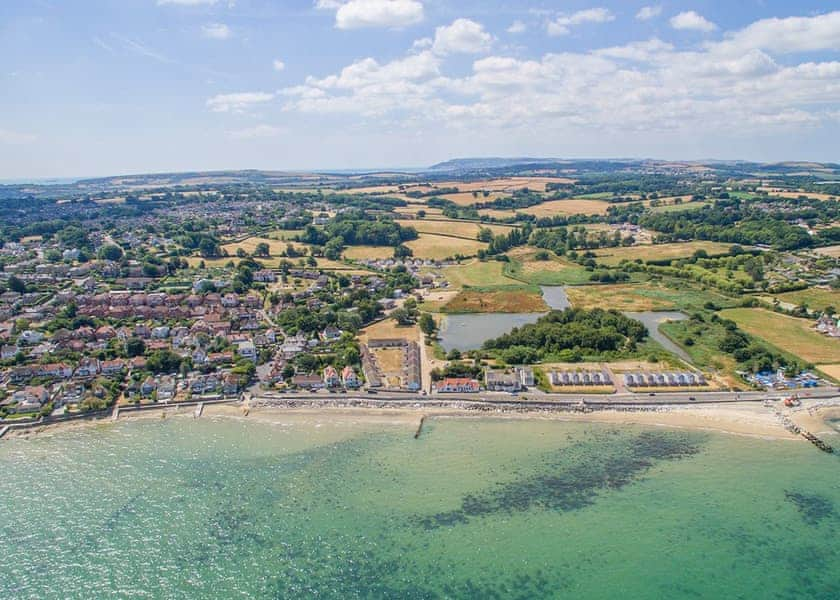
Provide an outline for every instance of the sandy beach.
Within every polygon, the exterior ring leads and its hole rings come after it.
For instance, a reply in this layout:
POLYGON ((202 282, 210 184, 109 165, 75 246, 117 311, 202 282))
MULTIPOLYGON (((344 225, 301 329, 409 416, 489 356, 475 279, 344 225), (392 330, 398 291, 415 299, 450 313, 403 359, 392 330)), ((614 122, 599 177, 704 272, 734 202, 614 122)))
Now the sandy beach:
MULTIPOLYGON (((237 404, 218 404, 205 406, 201 418, 235 418, 287 424, 324 424, 328 423, 383 424, 405 427, 407 432, 414 434, 422 417, 429 419, 457 418, 480 419, 484 418, 531 419, 629 424, 713 431, 724 433, 773 439, 806 442, 799 436, 786 430, 776 413, 778 406, 769 407, 759 403, 744 402, 721 405, 666 405, 636 410, 599 410, 585 413, 546 410, 514 411, 495 410, 481 411, 453 408, 429 407, 373 408, 355 407, 307 407, 291 408, 260 405, 247 407, 237 404)), ((840 419, 840 402, 834 404, 823 402, 782 411, 799 426, 817 435, 830 436, 839 434, 828 424, 827 419, 840 419)), ((26 437, 82 427, 107 427, 114 422, 109 418, 50 424, 23 430, 9 432, 6 437, 26 437)), ((194 418, 194 407, 180 407, 173 405, 141 412, 123 412, 119 420, 133 419, 194 418)))

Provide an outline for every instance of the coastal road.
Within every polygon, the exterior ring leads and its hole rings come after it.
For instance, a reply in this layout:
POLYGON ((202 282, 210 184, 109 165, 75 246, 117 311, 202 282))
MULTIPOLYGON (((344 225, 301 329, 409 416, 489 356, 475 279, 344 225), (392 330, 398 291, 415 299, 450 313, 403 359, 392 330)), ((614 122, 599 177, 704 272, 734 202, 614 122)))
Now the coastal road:
MULTIPOLYGON (((366 393, 282 393, 260 392, 254 400, 286 402, 321 403, 354 401, 397 405, 448 404, 460 402, 493 405, 514 405, 537 408, 549 408, 553 406, 578 405, 582 401, 589 405, 617 406, 697 405, 742 402, 762 402, 766 400, 778 401, 786 396, 787 392, 663 392, 652 395, 631 393, 615 394, 547 394, 521 393, 516 395, 504 393, 490 392, 471 394, 441 394, 423 395, 395 392, 370 394, 366 393)), ((803 400, 840 398, 840 392, 836 387, 826 388, 815 388, 798 393, 803 400)))

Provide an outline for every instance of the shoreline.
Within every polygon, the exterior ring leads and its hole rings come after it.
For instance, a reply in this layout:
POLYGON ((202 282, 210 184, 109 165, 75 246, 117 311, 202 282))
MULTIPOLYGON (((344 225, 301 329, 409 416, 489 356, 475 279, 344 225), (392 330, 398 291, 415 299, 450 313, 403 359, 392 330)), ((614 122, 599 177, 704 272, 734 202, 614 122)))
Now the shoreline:
MULTIPOLYGON (((582 412, 570 408, 549 410, 528 408, 510 409, 501 407, 425 406, 418 403, 398 406, 375 406, 343 405, 339 402, 324 404, 259 400, 248 405, 235 402, 206 405, 200 418, 194 416, 194 406, 167 405, 136 412, 124 412, 116 422, 110 416, 47 424, 7 432, 6 439, 27 438, 85 427, 103 426, 131 419, 202 418, 244 418, 272 423, 291 421, 360 422, 386 422, 393 425, 402 425, 413 435, 422 419, 481 419, 550 420, 570 422, 587 422, 700 430, 757 438, 806 442, 804 438, 787 430, 773 408, 754 403, 732 403, 724 405, 660 405, 653 407, 607 408, 582 412)), ((840 433, 828 423, 828 419, 840 419, 840 402, 808 405, 783 413, 799 426, 819 436, 836 436, 840 433)))

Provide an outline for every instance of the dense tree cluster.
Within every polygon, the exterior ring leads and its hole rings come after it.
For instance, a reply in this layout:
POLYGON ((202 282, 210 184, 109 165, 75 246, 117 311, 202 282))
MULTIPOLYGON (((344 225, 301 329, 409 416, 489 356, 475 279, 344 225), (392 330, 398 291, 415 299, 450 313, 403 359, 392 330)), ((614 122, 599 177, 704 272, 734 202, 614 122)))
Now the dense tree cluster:
POLYGON ((632 349, 648 335, 644 325, 613 310, 594 309, 590 310, 578 309, 567 309, 563 311, 554 311, 541 318, 535 323, 516 328, 509 333, 485 342, 484 348, 490 350, 507 350, 518 347, 534 349, 539 355, 556 354, 564 350, 577 350, 585 354, 599 354, 607 352, 618 352, 632 349))

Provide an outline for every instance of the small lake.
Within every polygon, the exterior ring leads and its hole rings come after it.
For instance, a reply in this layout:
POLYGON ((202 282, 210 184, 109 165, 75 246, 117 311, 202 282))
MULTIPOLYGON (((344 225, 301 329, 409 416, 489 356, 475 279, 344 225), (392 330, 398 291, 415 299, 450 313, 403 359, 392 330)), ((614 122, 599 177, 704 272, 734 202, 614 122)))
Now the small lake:
POLYGON ((535 322, 546 313, 476 313, 474 314, 450 314, 444 316, 439 334, 441 347, 448 352, 454 349, 461 351, 476 349, 480 348, 485 341, 509 332, 516 327, 535 322))
POLYGON ((659 325, 666 321, 679 321, 684 320, 688 317, 684 313, 676 311, 652 311, 648 312, 622 312, 625 316, 642 322, 646 327, 650 337, 661 345, 667 350, 691 364, 690 356, 681 348, 659 331, 659 325))

